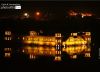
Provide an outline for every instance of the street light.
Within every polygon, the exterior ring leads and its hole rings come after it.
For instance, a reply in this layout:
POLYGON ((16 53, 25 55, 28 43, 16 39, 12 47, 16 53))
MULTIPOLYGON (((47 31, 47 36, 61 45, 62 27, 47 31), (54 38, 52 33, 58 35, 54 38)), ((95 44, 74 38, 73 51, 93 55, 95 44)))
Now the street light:
POLYGON ((41 20, 42 14, 40 11, 36 11, 34 14, 34 18, 37 20, 41 20))
POLYGON ((40 12, 36 12, 36 15, 39 16, 40 14, 40 12))
POLYGON ((29 17, 29 14, 28 13, 24 13, 24 17, 27 18, 29 17))

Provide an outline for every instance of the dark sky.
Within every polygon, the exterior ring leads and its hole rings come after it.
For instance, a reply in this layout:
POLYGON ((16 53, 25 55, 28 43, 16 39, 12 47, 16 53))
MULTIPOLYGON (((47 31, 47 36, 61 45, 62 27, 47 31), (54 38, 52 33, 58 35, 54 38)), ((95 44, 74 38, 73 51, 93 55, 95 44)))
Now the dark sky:
POLYGON ((40 10, 45 12, 46 11, 51 12, 57 14, 63 14, 61 13, 65 14, 63 13, 68 11, 66 10, 75 9, 73 10, 84 11, 90 11, 96 14, 97 15, 99 15, 100 11, 99 7, 100 9, 100 2, 96 1, 25 1, 27 2, 23 1, 25 2, 0 2, 3 3, 16 3, 21 4, 22 8, 21 10, 0 10, 0 16, 7 15, 8 15, 9 12, 9 15, 16 15, 21 13, 22 12, 31 12, 31 13, 37 10, 40 10))
POLYGON ((41 1, 42 2, 36 1, 38 2, 23 2, 22 5, 23 7, 21 8, 25 9, 23 8, 27 9, 25 8, 30 9, 32 9, 37 7, 40 8, 50 8, 54 9, 52 8, 59 9, 60 12, 60 9, 70 8, 74 8, 87 9, 93 9, 91 10, 95 9, 99 9, 100 5, 100 2, 98 2, 94 1, 96 2, 92 1, 91 2, 87 1, 83 2, 79 1, 59 1, 61 2, 57 1, 59 2, 55 1, 49 1, 45 2, 41 1))

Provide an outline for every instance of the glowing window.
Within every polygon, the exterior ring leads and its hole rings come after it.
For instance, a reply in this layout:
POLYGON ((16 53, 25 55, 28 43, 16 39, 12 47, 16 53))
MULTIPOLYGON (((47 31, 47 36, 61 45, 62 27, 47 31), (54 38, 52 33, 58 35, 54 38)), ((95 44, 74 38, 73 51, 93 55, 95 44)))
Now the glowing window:
POLYGON ((91 35, 91 33, 90 32, 86 32, 86 35, 91 35))
POLYGON ((5 35, 11 35, 11 31, 5 31, 5 35))
POLYGON ((61 37, 61 33, 57 33, 56 32, 55 37, 61 37))
POLYGON ((32 59, 34 58, 34 55, 30 54, 29 58, 30 56, 30 59, 32 59))
POLYGON ((25 38, 23 36, 23 40, 25 40, 25 38))
POLYGON ((73 33, 73 36, 77 36, 77 33, 73 33))
POLYGON ((90 53, 85 53, 85 57, 91 57, 90 53))
POLYGON ((37 34, 38 33, 34 31, 30 31, 30 35, 32 36, 36 36, 37 34))
POLYGON ((88 41, 91 41, 91 38, 88 38, 88 41))
POLYGON ((10 37, 6 37, 3 39, 8 40, 12 40, 12 38, 10 37))
POLYGON ((11 53, 5 53, 5 57, 10 57, 11 55, 11 53))
POLYGON ((61 56, 55 56, 55 61, 61 61, 61 56))
POLYGON ((70 58, 76 59, 77 57, 77 55, 74 55, 70 58))
POLYGON ((4 48, 4 51, 11 51, 11 48, 4 48))

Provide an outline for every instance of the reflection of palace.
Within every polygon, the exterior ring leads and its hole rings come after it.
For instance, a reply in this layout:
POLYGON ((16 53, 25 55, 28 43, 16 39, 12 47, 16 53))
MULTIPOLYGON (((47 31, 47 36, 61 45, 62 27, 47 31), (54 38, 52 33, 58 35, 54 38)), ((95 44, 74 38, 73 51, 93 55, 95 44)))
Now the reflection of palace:
POLYGON ((58 60, 56 61, 61 60, 61 50, 58 50, 58 47, 49 47, 37 46, 33 47, 29 46, 25 46, 22 50, 22 52, 28 55, 29 55, 30 60, 31 59, 34 59, 38 57, 39 56, 50 56, 54 57, 54 60, 58 60))
POLYGON ((45 47, 39 46, 41 47, 37 47, 25 46, 27 47, 23 48, 22 52, 28 54, 30 59, 35 58, 33 57, 37 58, 35 57, 40 55, 41 57, 41 55, 44 56, 42 55, 49 56, 54 56, 56 53, 56 51, 54 47, 45 47))

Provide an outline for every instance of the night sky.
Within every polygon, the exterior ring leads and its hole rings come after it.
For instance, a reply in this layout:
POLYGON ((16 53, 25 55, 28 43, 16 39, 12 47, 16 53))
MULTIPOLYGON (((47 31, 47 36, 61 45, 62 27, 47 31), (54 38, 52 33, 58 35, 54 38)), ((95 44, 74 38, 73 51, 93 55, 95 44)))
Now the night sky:
POLYGON ((12 1, 14 2, 0 2, 3 3, 12 3, 21 4, 22 8, 21 10, 17 10, 11 9, 7 10, 9 9, 5 10, 0 10, 0 14, 1 18, 3 16, 16 16, 17 15, 18 16, 24 12, 27 12, 32 14, 34 11, 39 10, 43 12, 47 12, 53 14, 57 16, 59 15, 60 17, 64 16, 67 12, 68 10, 83 11, 87 11, 92 12, 97 15, 99 16, 100 10, 99 11, 100 3, 100 2, 96 1, 98 2, 94 1, 96 2, 92 1, 57 1, 59 2, 55 1, 28 1, 20 2, 16 2, 12 1))

